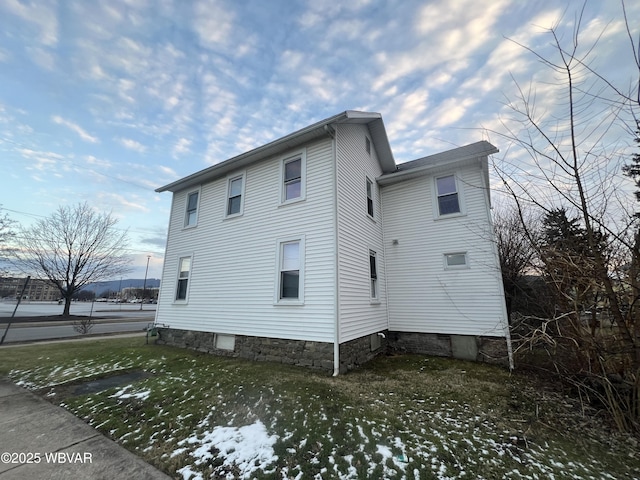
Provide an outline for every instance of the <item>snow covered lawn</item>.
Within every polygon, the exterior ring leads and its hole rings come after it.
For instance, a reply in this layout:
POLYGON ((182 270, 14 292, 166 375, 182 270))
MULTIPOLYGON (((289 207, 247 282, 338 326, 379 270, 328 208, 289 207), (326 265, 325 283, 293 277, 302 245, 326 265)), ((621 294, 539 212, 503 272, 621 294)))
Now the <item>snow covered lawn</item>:
POLYGON ((221 358, 179 349, 140 344, 139 340, 112 339, 88 349, 53 346, 0 352, 0 364, 14 381, 40 391, 141 457, 178 479, 346 479, 375 478, 396 479, 557 478, 593 479, 640 478, 638 441, 612 434, 593 410, 583 409, 577 400, 545 388, 531 379, 495 367, 447 359, 412 356, 382 357, 363 369, 336 378, 299 368, 221 358), (152 374, 148 378, 90 395, 70 396, 69 381, 73 382, 140 368, 152 374))

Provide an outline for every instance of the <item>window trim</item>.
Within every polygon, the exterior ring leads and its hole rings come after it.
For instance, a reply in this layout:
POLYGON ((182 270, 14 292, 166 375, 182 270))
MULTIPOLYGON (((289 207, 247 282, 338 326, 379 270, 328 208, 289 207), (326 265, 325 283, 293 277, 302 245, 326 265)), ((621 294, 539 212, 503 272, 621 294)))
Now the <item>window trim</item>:
POLYGON ((199 215, 199 206, 201 198, 201 188, 199 188, 186 192, 185 199, 184 215, 183 228, 193 228, 198 225, 199 215), (189 217, 189 199, 193 194, 197 194, 197 198, 195 210, 195 220, 193 224, 188 223, 189 217))
POLYGON ((280 174, 279 178, 280 186, 280 205, 286 205, 306 200, 306 149, 304 149, 282 158, 280 164, 280 174), (300 182, 300 196, 286 200, 285 168, 286 164, 296 160, 300 159, 301 163, 300 182))
POLYGON ((376 197, 376 193, 374 187, 374 181, 370 179, 367 175, 365 178, 366 197, 367 201, 366 206, 367 215, 372 219, 375 219, 376 207, 375 209, 376 197), (369 185, 371 188, 371 196, 369 196, 369 185), (371 212, 369 212, 369 201, 371 204, 371 212))
POLYGON ((438 175, 433 177, 433 196, 432 194, 434 205, 434 218, 437 219, 453 218, 466 215, 464 197, 463 191, 460 186, 459 176, 457 172, 451 172, 446 174, 438 175), (438 189, 438 180, 448 177, 453 177, 455 185, 458 202, 459 211, 441 215, 440 210, 439 198, 453 194, 440 195, 438 189))
POLYGON ((193 266, 193 254, 188 255, 183 255, 178 257, 177 268, 175 277, 176 281, 174 290, 173 303, 178 304, 188 304, 189 295, 190 287, 191 289, 193 266), (184 259, 189 259, 189 268, 187 277, 185 279, 187 282, 184 298, 178 298, 179 289, 181 277, 181 264, 184 259))
POLYGON ((380 286, 379 277, 379 265, 377 252, 369 248, 369 268, 370 290, 370 299, 373 303, 379 301, 379 284, 380 286), (373 271, 372 266, 375 268, 375 272, 373 271))
POLYGON ((443 254, 443 264, 445 270, 465 270, 470 268, 469 263, 469 257, 467 251, 457 251, 453 252, 448 252, 443 254), (449 258, 454 256, 464 256, 464 264, 460 265, 449 265, 449 258))
POLYGON ((227 176, 227 185, 224 209, 224 219, 238 217, 243 215, 244 213, 245 188, 246 184, 246 171, 242 171, 232 175, 227 176), (231 183, 237 179, 242 179, 242 183, 240 197, 240 208, 239 212, 233 213, 229 213, 229 202, 231 199, 231 183))
POLYGON ((304 305, 305 263, 305 235, 295 236, 277 239, 276 244, 275 284, 274 299, 274 305, 304 305), (298 289, 298 298, 281 298, 282 278, 283 245, 291 243, 299 243, 299 255, 298 276, 299 280, 298 289))

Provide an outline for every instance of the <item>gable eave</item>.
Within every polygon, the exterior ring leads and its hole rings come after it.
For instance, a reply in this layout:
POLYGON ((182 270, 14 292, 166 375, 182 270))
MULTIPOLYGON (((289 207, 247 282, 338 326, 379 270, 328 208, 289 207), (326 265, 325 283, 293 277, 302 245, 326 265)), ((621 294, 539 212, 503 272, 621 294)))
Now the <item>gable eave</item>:
POLYGON ((388 185, 420 176, 432 174, 448 169, 455 165, 461 165, 478 159, 487 164, 487 157, 499 151, 495 146, 485 141, 481 141, 461 147, 425 157, 401 164, 399 164, 395 172, 384 174, 377 178, 378 185, 388 185))
POLYGON ((278 155, 301 146, 306 143, 329 134, 327 127, 333 124, 344 123, 361 123, 368 124, 371 131, 372 139, 380 160, 383 171, 394 171, 396 167, 380 113, 349 110, 318 122, 266 144, 211 166, 156 189, 158 193, 169 191, 174 192, 190 188, 224 176, 233 171, 272 156, 278 155))

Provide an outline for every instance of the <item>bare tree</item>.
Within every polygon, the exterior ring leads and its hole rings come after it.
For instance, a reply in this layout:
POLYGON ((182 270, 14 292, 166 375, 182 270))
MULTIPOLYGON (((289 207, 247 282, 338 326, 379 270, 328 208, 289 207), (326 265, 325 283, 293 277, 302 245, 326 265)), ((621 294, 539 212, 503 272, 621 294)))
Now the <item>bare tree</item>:
POLYGON ((65 303, 63 315, 69 315, 72 297, 84 286, 92 282, 116 277, 127 271, 130 261, 125 252, 128 243, 127 233, 114 229, 118 221, 111 214, 97 213, 86 202, 72 206, 61 206, 49 217, 38 221, 30 227, 20 229, 18 235, 18 247, 15 251, 14 260, 15 266, 37 278, 47 279, 57 287, 65 303))
MULTIPOLYGON (((628 271, 637 248, 637 218, 630 207, 628 190, 620 173, 623 166, 630 156, 630 134, 635 131, 640 110, 640 65, 637 45, 630 34, 630 76, 619 83, 599 72, 592 60, 600 38, 585 47, 581 44, 582 11, 575 17, 573 34, 568 42, 563 41, 559 23, 547 31, 553 47, 551 53, 542 53, 520 44, 542 65, 536 81, 525 87, 515 81, 518 94, 506 103, 510 115, 502 118, 502 129, 490 132, 515 146, 509 155, 519 161, 505 160, 495 168, 518 211, 524 231, 532 238, 530 229, 521 212, 535 208, 548 218, 561 210, 573 225, 574 232, 568 236, 583 243, 581 247, 548 241, 538 245, 537 251, 546 276, 558 299, 564 299, 555 315, 531 333, 530 340, 554 347, 563 346, 563 355, 554 357, 553 368, 589 396, 595 397, 606 406, 620 429, 640 431, 640 323, 627 306, 637 302, 637 290, 627 288, 630 283, 628 271), (606 322, 598 324, 595 312, 587 325, 581 311, 583 302, 606 309, 606 322), (536 88, 545 92, 538 97, 536 88)), ((628 31, 629 21, 623 12, 628 31)))
MULTIPOLYGON (((15 221, 10 218, 6 213, 2 214, 0 213, 0 275, 6 274, 5 269, 3 264, 7 255, 9 251, 8 243, 15 237, 15 233, 13 229, 15 225, 15 221)), ((3 210, 0 206, 0 212, 3 210)))
POLYGON ((531 289, 526 277, 536 273, 535 261, 536 257, 536 238, 531 238, 528 233, 538 236, 533 232, 537 230, 534 225, 538 221, 529 213, 523 213, 523 217, 513 206, 503 207, 494 211, 493 221, 503 283, 508 317, 511 325, 514 310, 530 312, 532 310, 526 306, 532 298, 531 289), (528 225, 529 232, 525 230, 523 224, 528 225))

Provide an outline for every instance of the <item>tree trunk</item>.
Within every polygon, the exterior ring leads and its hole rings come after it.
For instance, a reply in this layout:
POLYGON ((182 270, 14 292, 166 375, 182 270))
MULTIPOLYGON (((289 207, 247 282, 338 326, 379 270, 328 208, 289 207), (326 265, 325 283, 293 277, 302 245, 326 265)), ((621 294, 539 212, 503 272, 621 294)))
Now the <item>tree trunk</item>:
POLYGON ((68 296, 64 298, 65 303, 64 305, 63 316, 69 316, 70 314, 70 308, 72 299, 71 296, 68 296))

